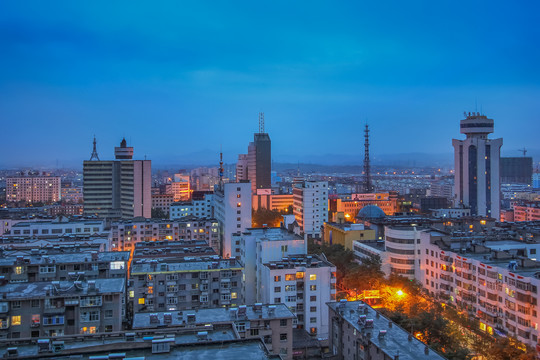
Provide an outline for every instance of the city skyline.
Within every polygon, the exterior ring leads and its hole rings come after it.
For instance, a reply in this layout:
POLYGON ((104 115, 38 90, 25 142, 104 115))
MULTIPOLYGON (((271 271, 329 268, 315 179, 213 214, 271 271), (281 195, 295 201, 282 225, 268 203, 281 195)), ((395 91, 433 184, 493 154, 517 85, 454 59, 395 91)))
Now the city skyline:
POLYGON ((272 136, 274 161, 317 162, 319 155, 362 159, 361 133, 367 121, 372 131, 372 157, 390 154, 428 153, 447 154, 451 164, 452 138, 458 136, 463 111, 480 111, 496 121, 494 136, 504 137, 503 156, 520 156, 518 149, 525 147, 536 158, 540 152, 534 136, 540 128, 537 117, 540 107, 536 100, 540 94, 540 51, 533 44, 539 43, 539 30, 530 24, 537 23, 538 6, 519 4, 507 8, 503 2, 446 6, 428 3, 381 5, 306 6, 295 4, 274 8, 246 3, 234 9, 218 3, 208 9, 201 6, 128 7, 121 4, 109 5, 105 14, 100 5, 49 3, 45 6, 37 2, 24 10, 19 4, 2 4, 0 43, 9 55, 0 59, 4 71, 0 76, 0 115, 7 135, 4 145, 13 148, 21 138, 27 143, 8 159, 2 159, 0 166, 55 164, 70 166, 88 158, 94 133, 98 140, 98 151, 103 155, 124 136, 138 150, 134 157, 144 159, 144 155, 158 163, 212 163, 222 144, 225 163, 233 163, 257 129, 257 113, 264 110, 267 132, 272 136))

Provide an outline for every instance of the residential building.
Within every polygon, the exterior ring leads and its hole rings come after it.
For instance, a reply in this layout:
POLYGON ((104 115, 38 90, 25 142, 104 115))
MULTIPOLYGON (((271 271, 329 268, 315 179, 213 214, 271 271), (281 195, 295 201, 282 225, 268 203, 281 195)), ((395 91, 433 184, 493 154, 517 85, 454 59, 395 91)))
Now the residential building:
POLYGON ((0 271, 5 281, 12 283, 29 283, 49 281, 76 281, 115 278, 127 279, 130 252, 108 252, 86 251, 80 247, 73 246, 69 247, 64 246, 60 253, 51 249, 11 250, 5 249, 0 251, 0 271))
POLYGON ((152 202, 151 195, 151 160, 132 160, 133 154, 133 147, 128 147, 124 138, 119 147, 115 147, 115 160, 107 161, 93 160, 83 161, 83 190, 85 215, 96 215, 103 218, 126 218, 141 217, 150 218, 152 202))
POLYGON ((263 264, 279 260, 292 254, 307 254, 307 242, 301 237, 283 228, 250 228, 243 232, 232 235, 232 247, 234 256, 239 259, 246 269, 245 273, 244 284, 245 304, 252 304, 263 301, 261 292, 263 268, 263 264))
POLYGON ((202 198, 197 198, 193 197, 191 201, 187 202, 180 202, 172 203, 170 207, 170 219, 179 219, 188 216, 194 216, 200 218, 209 218, 213 217, 212 207, 213 201, 213 193, 207 193, 202 196, 202 198))
POLYGON ((300 227, 302 233, 309 238, 320 238, 320 236, 323 224, 328 220, 328 181, 305 181, 297 183, 293 189, 293 211, 297 222, 300 227))
POLYGON ((98 219, 72 219, 61 216, 53 220, 25 221, 18 222, 11 226, 10 232, 3 235, 7 237, 46 238, 52 236, 60 237, 64 235, 89 236, 93 236, 107 234, 108 232, 105 228, 105 221, 98 219))
POLYGON ((360 301, 349 302, 343 301, 328 303, 330 328, 330 350, 336 359, 400 360, 444 360, 445 358, 414 337, 408 332, 366 304, 360 301))
POLYGON ((233 326, 241 339, 252 339, 261 338, 271 354, 281 355, 283 359, 293 359, 292 347, 293 339, 293 324, 295 317, 288 307, 282 304, 270 305, 256 304, 251 306, 242 305, 238 307, 228 308, 224 307, 206 308, 197 309, 197 311, 178 311, 147 313, 138 313, 134 315, 132 328, 136 331, 166 328, 182 332, 187 327, 199 327, 199 330, 205 332, 212 329, 218 329, 228 326, 233 326))
POLYGON ((31 338, 54 337, 77 334, 89 334, 113 332, 122 330, 122 321, 125 315, 125 279, 117 278, 115 279, 98 279, 86 281, 40 281, 29 283, 13 283, 0 285, 0 338, 31 338))
POLYGON ((540 200, 535 202, 523 202, 516 204, 514 204, 513 209, 513 221, 520 221, 518 222, 527 221, 536 221, 540 220, 540 200))
POLYGON ((502 138, 489 140, 488 135, 494 131, 494 121, 478 113, 469 113, 464 120, 460 121, 461 134, 466 134, 466 140, 453 139, 455 170, 455 207, 465 206, 471 208, 471 214, 496 218, 500 218, 500 149, 503 143, 502 138))
POLYGON ((174 180, 171 184, 172 193, 173 193, 175 202, 182 201, 189 201, 191 198, 191 193, 190 176, 186 174, 174 174, 174 180))
POLYGON ((131 251, 137 243, 145 241, 179 241, 181 242, 201 240, 205 242, 219 253, 220 247, 219 222, 214 219, 200 219, 193 217, 187 217, 178 220, 142 219, 137 219, 115 222, 111 223, 110 238, 113 249, 119 251, 131 251))
POLYGON ((540 243, 530 238, 526 241, 504 240, 499 231, 491 240, 491 236, 483 236, 483 240, 478 236, 463 236, 452 237, 443 233, 432 231, 424 231, 421 236, 423 245, 421 260, 421 268, 416 277, 432 295, 468 314, 472 317, 479 318, 479 330, 492 335, 512 336, 522 343, 532 347, 537 346, 539 333, 538 326, 540 320, 538 312, 538 292, 540 281, 536 276, 540 271, 540 263, 531 259, 537 257, 540 252, 540 243))
POLYGON ((173 261, 187 257, 215 256, 219 254, 203 240, 185 241, 166 241, 145 241, 136 243, 132 254, 132 258, 134 261, 147 259, 159 259, 162 261, 167 262, 170 258, 173 261))
POLYGON ((174 204, 174 195, 172 194, 153 194, 151 195, 152 203, 152 209, 157 209, 161 210, 164 214, 169 215, 170 213, 170 207, 173 202, 174 204))
POLYGON ((83 215, 84 207, 82 204, 68 204, 64 205, 55 205, 45 206, 45 210, 48 216, 66 216, 83 215))
POLYGON ((339 198, 331 199, 329 205, 330 210, 334 213, 343 212, 346 220, 351 221, 355 218, 360 210, 367 206, 373 205, 382 209, 386 215, 394 215, 398 210, 398 196, 397 192, 390 192, 386 193, 351 194, 350 199, 343 199, 339 198))
POLYGON ((220 226, 221 246, 221 255, 225 258, 233 257, 232 246, 232 235, 236 233, 241 232, 251 227, 252 218, 251 191, 251 184, 248 182, 238 182, 236 183, 221 183, 215 188, 214 195, 213 212, 215 217, 219 222, 220 226))
POLYGON ((8 203, 13 202, 17 202, 36 203, 40 202, 45 204, 49 204, 57 202, 61 200, 61 178, 52 176, 41 176, 31 172, 27 175, 10 177, 6 177, 6 200, 8 203))
POLYGON ((83 190, 82 186, 77 186, 70 183, 61 183, 61 199, 63 203, 74 204, 79 204, 83 202, 83 190))
POLYGON ((222 259, 218 256, 207 257, 187 258, 163 261, 159 259, 142 260, 132 261, 131 276, 130 300, 133 305, 133 313, 145 312, 182 310, 226 306, 237 306, 244 303, 242 287, 243 266, 235 259, 222 259))
POLYGON ((289 207, 293 206, 293 194, 261 194, 259 195, 253 195, 252 204, 254 210, 265 209, 276 211, 280 211, 285 212, 289 211, 289 207))
POLYGON ((344 223, 338 223, 326 222, 323 227, 323 240, 325 243, 330 245, 337 244, 344 246, 347 250, 353 250, 353 243, 355 240, 362 241, 374 241, 376 235, 374 230, 366 228, 364 224, 344 223))
POLYGON ((325 304, 330 301, 335 301, 336 291, 336 267, 325 259, 317 255, 308 255, 301 254, 289 256, 280 260, 262 264, 260 295, 261 293, 261 302, 278 304, 282 303, 288 306, 297 318, 297 326, 305 329, 312 335, 322 340, 326 340, 329 334, 328 321, 328 308, 325 304))

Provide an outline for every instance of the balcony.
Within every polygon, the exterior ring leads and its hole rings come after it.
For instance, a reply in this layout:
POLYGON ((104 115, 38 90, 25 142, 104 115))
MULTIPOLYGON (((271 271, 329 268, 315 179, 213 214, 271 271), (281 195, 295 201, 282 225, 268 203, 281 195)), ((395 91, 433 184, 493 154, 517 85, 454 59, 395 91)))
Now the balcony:
POLYGON ((44 314, 61 314, 65 313, 65 306, 60 306, 62 307, 45 307, 43 311, 44 314))

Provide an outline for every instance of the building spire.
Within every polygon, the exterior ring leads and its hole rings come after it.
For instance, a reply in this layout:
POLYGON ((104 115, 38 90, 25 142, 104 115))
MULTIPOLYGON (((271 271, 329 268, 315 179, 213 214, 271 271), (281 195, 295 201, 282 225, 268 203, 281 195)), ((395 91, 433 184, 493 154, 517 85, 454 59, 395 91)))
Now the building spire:
POLYGON ((367 193, 371 193, 373 190, 373 188, 371 180, 370 165, 369 148, 369 128, 367 123, 365 126, 365 142, 364 171, 364 192, 367 193))
POLYGON ((222 148, 220 148, 220 156, 219 177, 219 181, 221 187, 223 183, 224 168, 223 167, 223 157, 222 148))
POLYGON ((96 138, 94 134, 93 145, 93 150, 91 156, 90 161, 94 160, 96 161, 100 161, 97 151, 96 142, 96 138))
POLYGON ((264 133, 265 131, 264 116, 264 112, 259 112, 259 133, 264 133))

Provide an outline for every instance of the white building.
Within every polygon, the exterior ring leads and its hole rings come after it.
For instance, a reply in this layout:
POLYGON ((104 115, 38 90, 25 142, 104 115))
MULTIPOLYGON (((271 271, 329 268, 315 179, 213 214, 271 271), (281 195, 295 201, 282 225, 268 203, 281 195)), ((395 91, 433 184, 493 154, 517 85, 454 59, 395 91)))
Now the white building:
POLYGON ((209 218, 213 217, 212 210, 213 194, 205 194, 203 199, 193 199, 188 202, 182 202, 172 203, 170 206, 170 219, 177 219, 188 216, 193 216, 201 218, 209 218))
POLYGON ((515 256, 515 250, 519 248, 524 249, 529 253, 536 253, 537 244, 530 244, 509 240, 494 241, 477 244, 457 239, 456 241, 442 241, 442 234, 435 231, 424 231, 421 236, 423 245, 420 271, 417 273, 417 278, 431 294, 469 314, 480 319, 480 330, 490 334, 496 333, 500 335, 516 337, 518 341, 533 347, 537 346, 539 333, 538 326, 540 322, 538 307, 540 280, 535 275, 540 273, 540 263, 523 257, 515 256))
POLYGON ((336 291, 336 267, 323 258, 316 255, 292 255, 277 261, 263 264, 260 290, 262 302, 275 304, 284 303, 297 316, 297 326, 304 328, 311 334, 320 339, 327 339, 329 332, 328 302, 335 301, 336 291))
POLYGON ((252 209, 251 200, 251 184, 248 182, 239 182, 237 183, 221 183, 215 187, 213 207, 214 216, 220 223, 222 245, 221 246, 221 255, 225 258, 233 257, 232 248, 232 234, 241 232, 252 226, 252 220, 251 213, 252 209))
POLYGON ((466 217, 471 215, 471 213, 470 209, 456 208, 451 208, 449 209, 436 209, 432 210, 432 215, 436 218, 457 218, 466 217))
POLYGON ((261 301, 261 294, 262 272, 263 264, 279 260, 292 254, 307 254, 307 245, 303 238, 282 228, 250 228, 243 232, 232 236, 232 242, 233 256, 239 258, 245 269, 244 291, 246 304, 253 304, 261 301))
POLYGON ((469 114, 460 123, 461 133, 466 135, 466 140, 452 139, 455 155, 455 207, 464 206, 470 207, 472 215, 488 216, 498 219, 500 215, 500 175, 499 171, 500 155, 500 149, 503 143, 502 138, 496 139, 488 139, 488 135, 494 131, 494 121, 478 113, 469 114))
POLYGON ((65 217, 59 217, 54 220, 42 221, 21 221, 12 225, 8 233, 2 235, 6 237, 24 237, 37 239, 42 238, 47 238, 53 236, 57 236, 59 237, 67 235, 84 236, 93 236, 108 233, 105 229, 105 224, 104 220, 95 219, 71 220, 65 217))
POLYGON ((328 219, 328 181, 303 181, 294 185, 293 192, 293 210, 295 218, 299 225, 303 234, 309 237, 319 238, 321 233, 321 229, 323 225, 328 219))

